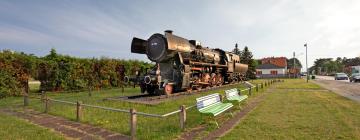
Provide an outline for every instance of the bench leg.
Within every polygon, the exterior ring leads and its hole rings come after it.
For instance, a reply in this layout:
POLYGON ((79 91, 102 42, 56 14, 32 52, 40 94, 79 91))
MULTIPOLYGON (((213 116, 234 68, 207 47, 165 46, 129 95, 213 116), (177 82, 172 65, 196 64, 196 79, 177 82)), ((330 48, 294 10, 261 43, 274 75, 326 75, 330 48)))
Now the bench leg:
POLYGON ((219 126, 218 122, 217 122, 215 117, 213 117, 215 123, 217 128, 219 128, 219 126))
POLYGON ((238 107, 240 111, 242 109, 241 104, 242 103, 238 103, 238 107))
POLYGON ((232 118, 233 117, 234 117, 233 113, 230 111, 229 112, 232 118))

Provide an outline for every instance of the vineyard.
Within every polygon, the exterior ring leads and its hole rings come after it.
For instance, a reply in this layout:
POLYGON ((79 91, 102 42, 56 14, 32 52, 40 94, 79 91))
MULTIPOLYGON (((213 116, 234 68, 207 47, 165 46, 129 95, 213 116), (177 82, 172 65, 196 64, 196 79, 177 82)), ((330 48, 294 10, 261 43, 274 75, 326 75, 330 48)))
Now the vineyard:
POLYGON ((141 71, 146 69, 152 67, 151 63, 135 60, 129 60, 113 59, 104 57, 100 58, 80 58, 57 54, 55 49, 52 49, 49 54, 43 57, 39 57, 32 55, 6 50, 0 51, 0 99, 9 96, 17 96, 28 93, 29 89, 28 81, 33 80, 40 80, 40 90, 45 91, 67 91, 90 90, 96 90, 106 88, 121 87, 124 75, 129 75, 134 73, 139 70, 141 71))

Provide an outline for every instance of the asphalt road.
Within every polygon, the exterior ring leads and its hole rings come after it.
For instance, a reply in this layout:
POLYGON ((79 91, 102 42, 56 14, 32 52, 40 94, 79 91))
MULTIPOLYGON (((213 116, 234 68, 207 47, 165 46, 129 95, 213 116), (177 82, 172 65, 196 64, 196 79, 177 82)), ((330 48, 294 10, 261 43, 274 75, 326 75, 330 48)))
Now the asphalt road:
POLYGON ((334 80, 334 77, 330 76, 316 76, 316 79, 313 81, 323 87, 336 93, 340 95, 348 98, 358 102, 360 103, 360 83, 357 83, 349 82, 349 80, 334 80))

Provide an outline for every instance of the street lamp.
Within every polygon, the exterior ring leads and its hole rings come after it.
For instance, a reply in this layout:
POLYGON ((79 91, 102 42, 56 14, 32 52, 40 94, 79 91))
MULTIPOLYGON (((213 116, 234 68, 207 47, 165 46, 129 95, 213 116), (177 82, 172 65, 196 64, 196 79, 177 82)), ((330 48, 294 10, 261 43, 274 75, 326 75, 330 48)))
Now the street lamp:
POLYGON ((308 65, 307 52, 307 43, 305 43, 304 46, 306 49, 306 65, 307 79, 307 83, 309 80, 309 76, 308 65))

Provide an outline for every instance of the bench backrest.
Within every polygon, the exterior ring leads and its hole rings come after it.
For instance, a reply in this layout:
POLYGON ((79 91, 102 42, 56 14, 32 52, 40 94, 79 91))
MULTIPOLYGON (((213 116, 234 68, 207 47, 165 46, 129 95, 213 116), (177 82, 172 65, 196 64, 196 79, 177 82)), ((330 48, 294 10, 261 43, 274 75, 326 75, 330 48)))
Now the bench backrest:
POLYGON ((213 104, 216 103, 220 102, 220 95, 218 93, 214 93, 216 94, 213 94, 201 97, 196 99, 197 101, 197 108, 200 109, 213 104))
POLYGON ((239 94, 239 90, 235 88, 234 89, 226 90, 225 89, 226 97, 229 98, 235 96, 239 96, 238 92, 239 94))

